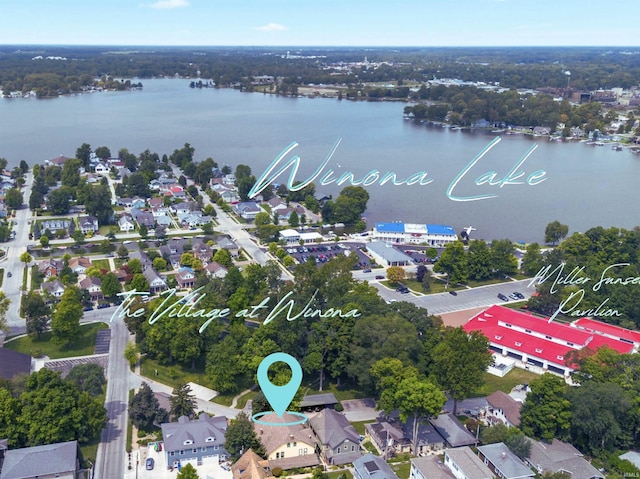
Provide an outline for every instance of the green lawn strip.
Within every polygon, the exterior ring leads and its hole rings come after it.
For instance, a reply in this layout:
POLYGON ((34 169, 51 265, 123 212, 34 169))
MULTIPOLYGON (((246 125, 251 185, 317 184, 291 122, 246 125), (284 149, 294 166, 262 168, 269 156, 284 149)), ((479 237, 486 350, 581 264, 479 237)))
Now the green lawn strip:
POLYGON ((163 364, 156 360, 145 357, 141 358, 140 369, 141 375, 175 388, 178 384, 192 382, 210 388, 211 385, 205 375, 204 368, 198 366, 194 369, 191 369, 190 365, 185 365, 177 363, 171 364, 163 364))
POLYGON ((25 336, 5 342, 5 348, 30 355, 34 357, 38 357, 45 355, 52 359, 57 359, 70 357, 91 355, 94 353, 96 337, 98 330, 108 328, 107 323, 94 323, 80 326, 80 336, 77 340, 67 344, 59 343, 53 341, 51 332, 42 333, 40 340, 34 337, 25 336))
POLYGON ((94 259, 93 261, 92 259, 92 264, 99 269, 103 269, 107 271, 111 271, 110 263, 108 259, 94 259))
MULTIPOLYGON (((126 449, 126 453, 131 453, 132 449, 133 427, 132 423, 130 418, 128 418, 127 423, 126 449)), ((128 395, 129 400, 128 403, 129 405, 135 394, 135 390, 130 388, 128 395)))
POLYGON ((252 390, 245 394, 240 397, 237 402, 236 407, 238 409, 244 409, 248 400, 252 400, 258 395, 258 391, 254 390, 252 390))
POLYGON ((365 421, 361 421, 351 422, 351 424, 359 435, 365 435, 365 424, 370 424, 376 421, 371 420, 363 420, 365 421))
POLYGON ((366 450, 374 455, 378 456, 380 455, 376 448, 375 447, 369 440, 365 440, 363 443, 363 446, 366 450))
POLYGON ((404 462, 400 463, 390 464, 391 469, 395 472, 399 479, 408 479, 410 474, 410 462, 404 462))
POLYGON ((484 373, 484 385, 474 393, 475 396, 480 397, 488 396, 494 392, 500 390, 508 394, 516 385, 528 383, 535 378, 540 376, 534 373, 515 367, 508 374, 502 378, 488 373, 484 373))
POLYGON ((344 469, 342 470, 334 471, 326 473, 329 479, 337 479, 343 475, 348 479, 353 479, 353 476, 349 469, 344 469))
POLYGON ((89 467, 87 461, 91 461, 92 464, 95 464, 96 460, 98 446, 100 442, 100 434, 94 440, 86 444, 80 446, 81 453, 83 458, 85 462, 84 467, 89 467))

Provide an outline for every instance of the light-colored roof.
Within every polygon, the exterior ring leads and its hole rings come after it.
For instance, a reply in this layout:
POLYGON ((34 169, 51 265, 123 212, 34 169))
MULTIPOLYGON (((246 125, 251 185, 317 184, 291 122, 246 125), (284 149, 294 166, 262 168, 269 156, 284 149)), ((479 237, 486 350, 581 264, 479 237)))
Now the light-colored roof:
POLYGON ((167 451, 178 450, 183 449, 187 446, 195 448, 213 445, 223 446, 225 442, 225 434, 227 427, 227 418, 223 416, 211 417, 203 412, 197 420, 191 421, 185 416, 179 417, 178 422, 166 423, 161 425, 164 444, 167 451))
POLYGON ((370 453, 368 453, 353 462, 354 469, 356 469, 358 475, 364 479, 398 479, 397 476, 390 467, 381 457, 375 456, 370 453))
POLYGON ((495 477, 491 471, 468 446, 467 446, 445 450, 445 454, 457 467, 461 469, 464 475, 468 479, 491 479, 495 477))
MULTIPOLYGON (((255 423, 254 426, 257 435, 265 447, 267 456, 284 444, 292 442, 305 443, 312 452, 316 442, 314 434, 308 424, 284 425, 268 425, 255 423)), ((285 412, 280 418, 276 413, 267 414, 259 419, 265 423, 294 423, 300 420, 300 417, 285 412)))
POLYGON ((554 472, 561 471, 565 471, 571 474, 571 479, 585 479, 600 478, 604 479, 605 476, 589 463, 575 447, 570 444, 555 439, 550 443, 531 440, 531 449, 528 461, 532 466, 540 470, 540 472, 549 471, 554 472))
POLYGON ((438 455, 430 455, 430 456, 410 458, 410 461, 413 467, 420 471, 423 477, 427 479, 455 479, 453 475, 440 459, 438 455))
POLYGON ((476 449, 492 464, 501 477, 507 479, 526 478, 535 476, 533 471, 526 466, 503 442, 480 446, 476 449))
POLYGON ((78 446, 76 441, 70 441, 68 442, 10 450, 7 451, 0 475, 0 479, 22 479, 48 475, 51 477, 56 474, 62 474, 76 471, 78 446))

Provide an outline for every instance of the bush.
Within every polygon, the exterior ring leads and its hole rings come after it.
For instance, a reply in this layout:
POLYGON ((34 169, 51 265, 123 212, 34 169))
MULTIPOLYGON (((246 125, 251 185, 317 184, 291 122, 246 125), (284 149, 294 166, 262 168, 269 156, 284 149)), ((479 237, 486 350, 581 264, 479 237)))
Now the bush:
POLYGON ((279 477, 282 475, 283 471, 280 467, 276 467, 271 470, 273 476, 278 477, 279 477))
POLYGON ((338 402, 334 407, 335 411, 340 412, 344 411, 344 408, 340 402, 338 402))

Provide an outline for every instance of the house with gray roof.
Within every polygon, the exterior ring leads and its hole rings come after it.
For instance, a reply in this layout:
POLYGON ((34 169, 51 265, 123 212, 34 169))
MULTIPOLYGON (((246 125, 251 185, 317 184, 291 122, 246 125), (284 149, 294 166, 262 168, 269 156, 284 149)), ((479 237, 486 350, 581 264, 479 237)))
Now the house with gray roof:
POLYGON ((90 233, 88 232, 97 233, 99 230, 99 223, 97 218, 93 216, 83 216, 78 219, 78 224, 81 231, 85 234, 90 233))
POLYGON ((464 446, 470 446, 476 444, 476 439, 460 422, 457 418, 450 413, 442 414, 435 418, 430 419, 429 421, 443 438, 449 446, 454 448, 464 446))
POLYGON ((444 450, 444 464, 449 469, 456 479, 492 479, 495 477, 492 472, 468 446, 444 450))
POLYGON ((479 457, 498 477, 506 479, 534 479, 534 472, 521 461, 503 442, 479 446, 477 448, 479 457))
POLYGON ((187 416, 182 416, 175 422, 161 424, 165 455, 168 466, 177 467, 179 462, 194 461, 199 465, 205 462, 222 461, 227 459, 229 454, 225 447, 225 435, 227 428, 227 418, 223 416, 212 417, 205 413, 201 413, 198 419, 191 421, 187 416))
POLYGON ((455 477, 440 459, 439 455, 429 455, 422 457, 415 457, 410 459, 410 472, 409 479, 455 479, 455 477))
POLYGON ((344 415, 330 408, 326 408, 309 420, 310 425, 316 436, 321 454, 325 460, 330 465, 341 465, 351 463, 361 457, 360 443, 359 436, 355 429, 344 415))
POLYGON ((326 408, 333 408, 339 402, 333 393, 329 392, 330 393, 324 393, 308 395, 304 396, 300 404, 300 408, 303 410, 318 410, 326 408))
POLYGON ((18 449, 10 449, 5 452, 5 456, 0 473, 0 479, 30 479, 34 478, 43 479, 57 478, 62 479, 76 479, 79 470, 78 449, 77 441, 66 442, 18 449))
MULTIPOLYGON (((588 462, 584 457, 582 453, 570 444, 555 439, 550 443, 529 439, 531 445, 530 456, 524 461, 541 475, 547 472, 555 473, 559 472, 569 473, 572 479, 604 479, 605 475, 588 462)), ((625 458, 623 454, 620 458, 625 458)))
POLYGON ((143 270, 143 274, 147 280, 149 284, 149 292, 153 294, 154 293, 158 293, 165 290, 168 287, 166 282, 152 267, 148 267, 143 270))
POLYGON ((135 221, 140 225, 144 225, 148 228, 153 228, 156 222, 155 218, 151 212, 141 210, 134 208, 131 210, 131 214, 135 221))
POLYGON ((374 241, 366 245, 369 252, 376 262, 381 265, 386 267, 393 266, 407 266, 413 264, 413 259, 404 253, 396 249, 390 244, 383 241, 374 241))
POLYGON ((239 250, 238 245, 226 236, 221 236, 216 238, 216 243, 219 248, 225 249, 229 252, 232 257, 237 257, 239 254, 239 250))
POLYGON ((60 298, 64 292, 65 288, 63 284, 60 280, 56 279, 55 280, 42 283, 41 288, 43 292, 48 294, 55 298, 60 298))
POLYGON ((0 378, 10 380, 14 377, 20 374, 24 374, 29 375, 33 368, 33 361, 32 357, 26 354, 14 351, 1 347, 0 348, 0 378))
POLYGON ((398 477, 387 463, 380 456, 374 456, 370 452, 353 462, 354 470, 354 479, 398 479, 398 477))

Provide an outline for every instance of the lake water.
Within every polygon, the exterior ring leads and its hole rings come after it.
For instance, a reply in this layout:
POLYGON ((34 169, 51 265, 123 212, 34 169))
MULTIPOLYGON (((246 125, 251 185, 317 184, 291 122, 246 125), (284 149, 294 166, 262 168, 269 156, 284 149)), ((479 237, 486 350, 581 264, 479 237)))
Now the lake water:
MULTIPOLYGON (((143 91, 95 93, 47 100, 27 99, 0 99, 0 154, 13 166, 23 160, 32 165, 59 155, 72 156, 82 143, 109 147, 114 156, 121 147, 137 154, 147 149, 162 155, 189 143, 195 148, 196 161, 211 157, 221 165, 248 164, 258 177, 281 152, 294 141, 299 144, 288 157, 300 155, 300 169, 296 178, 304 181, 321 163, 337 140, 342 140, 324 171, 353 172, 356 179, 375 169, 383 173, 394 172, 399 180, 424 170, 432 181, 426 185, 398 186, 373 184, 367 187, 370 197, 366 218, 370 227, 377 221, 396 221, 451 224, 458 231, 470 225, 477 229, 471 237, 490 239, 509 238, 515 241, 542 241, 546 224, 556 219, 569 226, 571 231, 583 231, 593 226, 632 228, 640 223, 640 201, 636 200, 637 182, 640 177, 640 155, 577 143, 550 142, 543 138, 526 138, 519 135, 506 136, 461 176, 472 160, 494 139, 494 135, 420 125, 402 118, 404 103, 386 102, 372 103, 330 99, 287 98, 225 89, 189 89, 187 80, 143 80, 143 91), (526 174, 517 180, 524 181, 535 171, 544 170, 546 180, 534 185, 477 186, 475 180, 486 172, 495 172, 494 180, 504 178, 534 144, 537 148, 519 168, 526 174), (453 201, 450 197, 467 198, 482 195, 495 197, 472 201, 453 201), (457 177, 454 189, 448 192, 457 177)), ((317 192, 336 195, 346 184, 321 186, 316 179, 317 192)), ((288 175, 277 180, 284 183, 288 175)))

